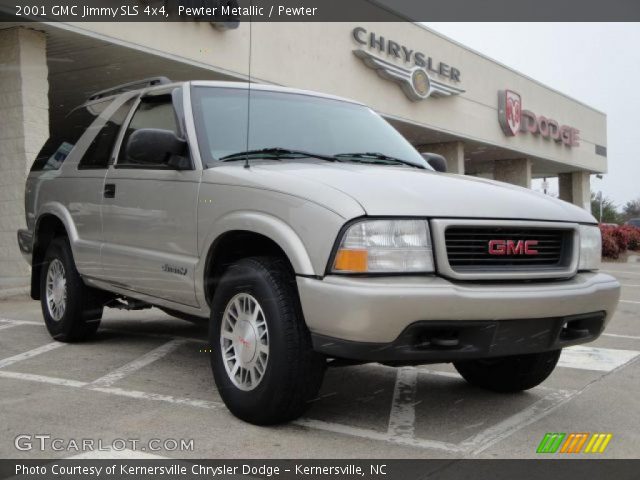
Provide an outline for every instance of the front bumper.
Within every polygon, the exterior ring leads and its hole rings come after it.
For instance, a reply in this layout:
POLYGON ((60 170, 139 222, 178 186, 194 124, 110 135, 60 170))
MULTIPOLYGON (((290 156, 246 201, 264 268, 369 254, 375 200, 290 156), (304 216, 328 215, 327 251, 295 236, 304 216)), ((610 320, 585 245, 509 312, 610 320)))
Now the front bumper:
MULTIPOLYGON (((458 336, 473 332, 494 331, 490 336, 480 336, 482 345, 475 345, 485 356, 541 351, 593 340, 598 336, 613 314, 619 298, 620 286, 616 279, 603 273, 581 273, 569 280, 523 283, 457 283, 438 277, 391 277, 363 278, 328 276, 321 280, 298 276, 297 282, 306 323, 313 334, 315 348, 330 355, 362 360, 393 361, 395 350, 399 360, 406 357, 399 353, 406 342, 408 331, 418 344, 421 336, 416 334, 416 326, 438 331, 443 344, 451 343, 447 337, 455 330, 458 336), (544 335, 556 328, 555 338, 539 343, 512 351, 501 347, 487 350, 497 338, 504 338, 504 332, 511 332, 507 344, 517 342, 519 335, 530 336, 544 335), (558 344, 562 327, 567 321, 574 321, 584 314, 600 320, 589 320, 589 333, 572 337, 569 343, 558 344), (375 358, 371 352, 382 349, 388 350, 384 359, 375 358)), ((419 357, 431 361, 446 361, 438 358, 428 359, 424 351, 419 357)), ((584 325, 584 321, 572 325, 584 325)), ((449 349, 445 357, 453 352, 449 349)))

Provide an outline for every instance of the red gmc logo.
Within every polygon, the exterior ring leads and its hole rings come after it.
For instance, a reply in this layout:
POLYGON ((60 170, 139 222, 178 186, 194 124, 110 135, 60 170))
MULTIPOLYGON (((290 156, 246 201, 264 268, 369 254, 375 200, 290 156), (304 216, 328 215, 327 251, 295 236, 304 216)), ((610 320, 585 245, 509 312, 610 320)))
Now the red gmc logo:
POLYGON ((538 251, 534 247, 538 244, 538 240, 520 240, 516 241, 512 240, 490 240, 488 244, 488 253, 491 255, 538 255, 538 251))

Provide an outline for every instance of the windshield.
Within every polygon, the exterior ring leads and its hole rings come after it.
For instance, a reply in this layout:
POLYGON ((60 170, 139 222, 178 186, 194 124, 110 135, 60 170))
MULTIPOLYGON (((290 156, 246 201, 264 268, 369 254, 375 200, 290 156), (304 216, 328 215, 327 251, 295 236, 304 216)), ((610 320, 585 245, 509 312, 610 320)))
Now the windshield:
MULTIPOLYGON (((193 87, 193 105, 198 139, 205 163, 210 165, 215 161, 241 152, 275 148, 301 151, 330 156, 344 154, 373 152, 402 160, 424 168, 430 168, 422 157, 405 138, 380 116, 367 107, 342 101, 299 94, 254 90, 250 94, 250 106, 248 102, 248 92, 244 89, 209 87, 193 87), (250 115, 251 119, 248 130, 247 120, 250 115)), ((369 163, 376 163, 376 158, 371 158, 369 163)), ((347 161, 349 156, 340 159, 347 161)))

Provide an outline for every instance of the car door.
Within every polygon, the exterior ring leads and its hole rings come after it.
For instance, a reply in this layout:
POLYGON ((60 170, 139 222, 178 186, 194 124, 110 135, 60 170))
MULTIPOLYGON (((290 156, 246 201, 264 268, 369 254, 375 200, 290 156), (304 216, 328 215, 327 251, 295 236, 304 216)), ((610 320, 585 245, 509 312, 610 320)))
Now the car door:
POLYGON ((127 145, 132 133, 139 129, 154 129, 169 130, 182 137, 171 94, 142 96, 134 110, 127 127, 121 133, 121 140, 116 162, 109 167, 105 180, 102 205, 103 241, 101 258, 104 280, 122 288, 187 305, 197 306, 194 285, 194 273, 197 260, 197 209, 198 193, 201 171, 195 169, 190 159, 191 168, 187 170, 176 170, 158 161, 146 162, 131 159, 127 154, 127 145))
POLYGON ((103 185, 109 162, 112 157, 116 140, 124 121, 132 107, 135 99, 123 97, 112 102, 106 101, 93 103, 82 108, 92 114, 104 117, 90 127, 86 134, 91 142, 78 160, 74 168, 73 183, 68 185, 68 189, 62 189, 64 196, 68 200, 66 204, 74 223, 78 236, 75 247, 75 265, 84 276, 101 278, 100 253, 103 235, 101 214, 102 194, 103 185), (104 104, 109 106, 101 113, 104 104))
POLYGON ((102 226, 100 213, 104 179, 115 142, 124 118, 132 106, 132 101, 128 96, 91 100, 73 110, 64 117, 54 119, 51 124, 51 134, 36 159, 30 171, 42 173, 30 177, 27 183, 27 210, 30 224, 36 217, 36 208, 43 204, 62 204, 69 214, 72 227, 76 234, 72 238, 75 265, 81 274, 91 277, 99 277, 101 272, 100 257, 102 238, 102 226))

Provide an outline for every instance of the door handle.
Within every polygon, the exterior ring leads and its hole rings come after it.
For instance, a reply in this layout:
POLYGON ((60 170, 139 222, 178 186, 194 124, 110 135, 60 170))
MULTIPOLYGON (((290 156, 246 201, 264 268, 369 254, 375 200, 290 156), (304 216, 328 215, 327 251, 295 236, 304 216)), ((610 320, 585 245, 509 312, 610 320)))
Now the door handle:
POLYGON ((104 198, 115 198, 116 186, 115 184, 105 184, 104 186, 104 190, 103 194, 104 198))

